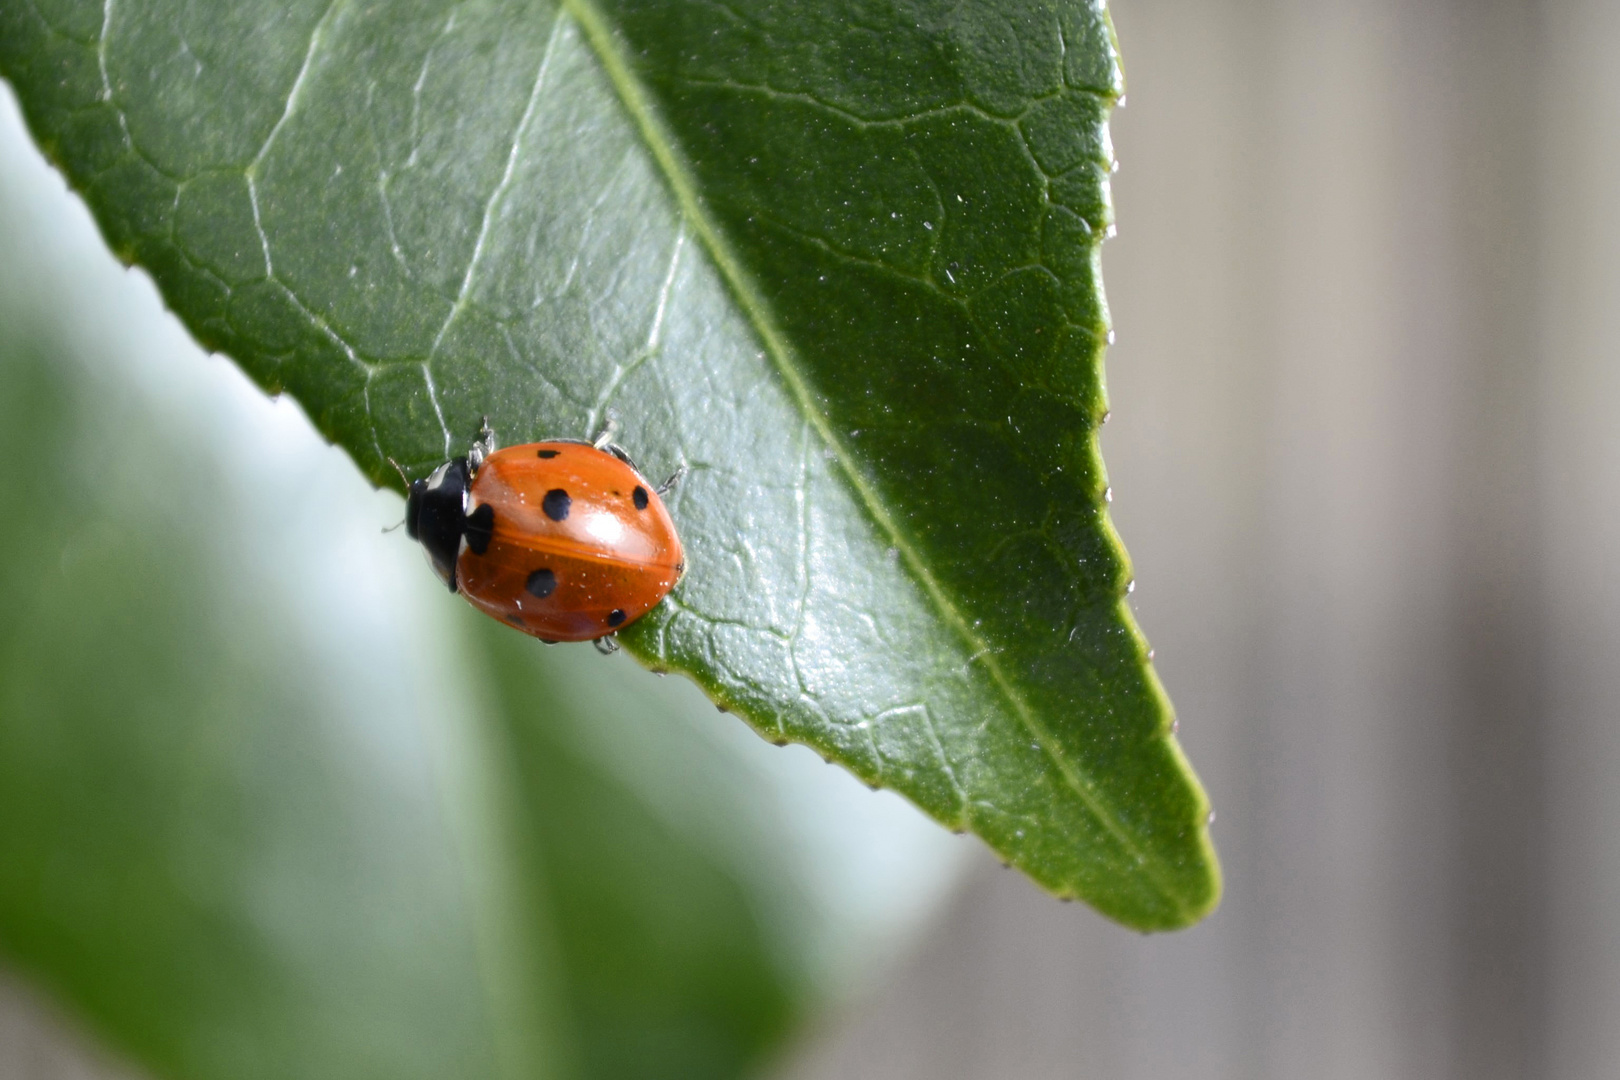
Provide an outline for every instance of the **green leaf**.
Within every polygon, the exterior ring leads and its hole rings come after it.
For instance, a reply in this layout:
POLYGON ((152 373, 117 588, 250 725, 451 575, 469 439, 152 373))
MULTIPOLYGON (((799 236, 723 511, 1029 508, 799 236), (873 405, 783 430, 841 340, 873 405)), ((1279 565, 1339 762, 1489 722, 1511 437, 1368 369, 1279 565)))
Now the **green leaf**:
POLYGON ((624 636, 638 656, 692 677, 770 738, 805 742, 875 785, 894 787, 950 827, 971 830, 1042 884, 1144 930, 1188 925, 1214 906, 1219 888, 1203 797, 1172 736, 1170 709, 1124 601, 1131 571, 1108 521, 1096 430, 1106 413, 1100 363, 1108 326, 1096 255, 1110 224, 1107 114, 1121 87, 1111 28, 1102 6, 1084 0, 732 3, 686 0, 253 5, 5 0, 0 5, 0 70, 15 83, 36 136, 88 200, 116 252, 144 266, 199 340, 234 357, 265 388, 289 391, 375 482, 392 484, 389 455, 418 474, 463 447, 487 413, 505 441, 589 433, 616 409, 628 444, 652 474, 692 465, 673 502, 691 570, 667 603, 624 636))
MULTIPOLYGON (((534 832, 533 849, 543 852, 548 875, 567 884, 547 897, 562 932, 556 938, 560 966, 568 977, 585 1072, 599 1078, 744 1076, 764 1052, 787 1036, 797 1006, 757 935, 737 932, 755 924, 746 890, 659 822, 554 733, 555 724, 515 723, 510 744, 518 771, 519 818, 534 832)), ((595 715, 593 693, 574 703, 556 659, 539 658, 530 643, 490 621, 478 633, 494 662, 496 694, 509 718, 547 717, 556 710, 559 691, 581 719, 595 715)))
MULTIPOLYGON (((806 979, 761 922, 770 905, 755 882, 778 868, 744 862, 700 829, 676 828, 582 750, 577 733, 612 720, 632 729, 683 721, 671 703, 621 688, 626 665, 579 680, 565 656, 514 648, 495 625, 458 606, 440 635, 403 632, 399 604, 348 610, 356 566, 314 571, 345 589, 322 589, 296 548, 323 544, 327 562, 355 559, 356 543, 304 469, 245 493, 200 414, 185 422, 175 382, 143 387, 115 364, 64 343, 65 327, 102 316, 46 293, 17 296, 15 280, 40 268, 14 257, 34 245, 0 231, 0 454, 21 466, 0 471, 0 502, 29 512, 0 514, 0 959, 26 971, 156 1076, 201 1078, 716 1078, 747 1076, 778 1044, 807 1005, 806 979), (263 517, 310 521, 266 533, 263 517)), ((703 770, 723 785, 741 780, 723 757, 709 754, 703 770)))

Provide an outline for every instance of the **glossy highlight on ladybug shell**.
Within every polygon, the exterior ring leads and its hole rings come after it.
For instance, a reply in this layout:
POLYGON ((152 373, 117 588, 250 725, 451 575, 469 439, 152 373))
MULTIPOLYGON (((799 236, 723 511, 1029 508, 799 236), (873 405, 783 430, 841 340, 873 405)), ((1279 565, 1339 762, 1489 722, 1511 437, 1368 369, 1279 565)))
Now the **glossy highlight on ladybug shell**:
POLYGON ((406 517, 407 532, 422 545, 437 575, 485 613, 545 641, 588 641, 610 635, 656 607, 684 573, 684 553, 672 520, 657 490, 624 457, 584 442, 558 440, 507 447, 490 454, 475 466, 466 458, 456 458, 410 486, 406 517))

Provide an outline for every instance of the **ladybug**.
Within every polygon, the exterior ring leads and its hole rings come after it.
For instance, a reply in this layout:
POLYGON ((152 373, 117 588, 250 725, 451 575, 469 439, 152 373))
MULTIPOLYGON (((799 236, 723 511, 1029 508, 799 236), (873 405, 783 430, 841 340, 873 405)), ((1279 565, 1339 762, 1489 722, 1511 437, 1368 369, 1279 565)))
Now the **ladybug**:
POLYGON ((487 421, 468 454, 442 464, 426 478, 409 483, 405 523, 408 535, 420 542, 434 571, 449 587, 484 612, 547 643, 592 640, 604 654, 618 650, 614 633, 654 608, 684 575, 684 551, 662 497, 686 471, 684 465, 660 487, 649 484, 623 449, 611 442, 612 424, 594 441, 558 439, 498 449, 487 421))

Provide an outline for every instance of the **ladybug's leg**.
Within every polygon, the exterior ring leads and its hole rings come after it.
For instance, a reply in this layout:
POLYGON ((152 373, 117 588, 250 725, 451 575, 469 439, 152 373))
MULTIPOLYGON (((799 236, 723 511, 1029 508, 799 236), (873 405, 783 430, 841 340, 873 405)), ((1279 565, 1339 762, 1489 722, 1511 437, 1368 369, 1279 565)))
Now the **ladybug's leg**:
POLYGON ((674 487, 683 477, 688 470, 687 464, 683 460, 675 472, 666 479, 666 481, 655 489, 657 494, 662 496, 674 487))
POLYGON ((617 458, 639 473, 639 468, 624 448, 615 443, 609 443, 604 446, 597 447, 617 458))
POLYGON ((619 651, 620 647, 616 639, 616 634, 610 633, 592 641, 593 645, 601 655, 611 655, 619 651))
POLYGON ((602 428, 592 441, 592 445, 598 450, 611 454, 638 472, 639 468, 624 449, 613 441, 619 427, 617 412, 610 408, 606 413, 602 428))
POLYGON ((612 441, 618 430, 617 412, 609 409, 602 428, 591 444, 596 448, 610 454, 626 464, 639 473, 639 467, 623 447, 612 441))
POLYGON ((618 431, 618 423, 616 411, 609 408, 605 416, 601 430, 596 434, 592 441, 595 448, 599 450, 609 450, 618 431))
POLYGON ((489 426, 487 415, 482 420, 478 440, 473 443, 468 454, 469 471, 475 473, 486 458, 494 453, 498 447, 495 431, 489 426))

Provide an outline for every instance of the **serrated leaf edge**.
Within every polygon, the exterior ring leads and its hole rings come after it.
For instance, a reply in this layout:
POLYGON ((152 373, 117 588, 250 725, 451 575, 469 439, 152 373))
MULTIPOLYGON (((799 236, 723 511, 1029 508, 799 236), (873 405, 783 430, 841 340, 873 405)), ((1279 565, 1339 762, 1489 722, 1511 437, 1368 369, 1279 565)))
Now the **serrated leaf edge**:
MULTIPOLYGON (((674 193, 683 214, 702 241, 764 344, 766 352, 808 421, 832 453, 875 524, 884 532, 942 617, 986 670, 1021 722, 1093 816, 1136 859, 1144 872, 1190 924, 1210 910, 1219 894, 1218 875, 1208 903, 1191 908, 1167 881, 1155 853, 1145 851, 1121 825, 1110 801, 1103 797, 1083 771, 1056 748, 1054 738, 1001 669, 989 644, 976 635, 857 468, 853 458, 815 406, 808 385, 798 369, 794 351, 774 323, 747 274, 704 210, 693 180, 619 50, 609 23, 587 0, 560 0, 560 5, 577 20, 674 193)), ((1206 801, 1187 760, 1168 729, 1171 714, 1167 699, 1150 664, 1144 664, 1166 728, 1160 736, 1171 744, 1185 781, 1197 788, 1201 804, 1206 801)), ((1123 600, 1116 609, 1138 644, 1142 636, 1123 600)), ((1199 827, 1207 865, 1216 866, 1206 829, 1199 827)), ((1117 536, 1109 526, 1110 542, 1122 553, 1117 536)))

